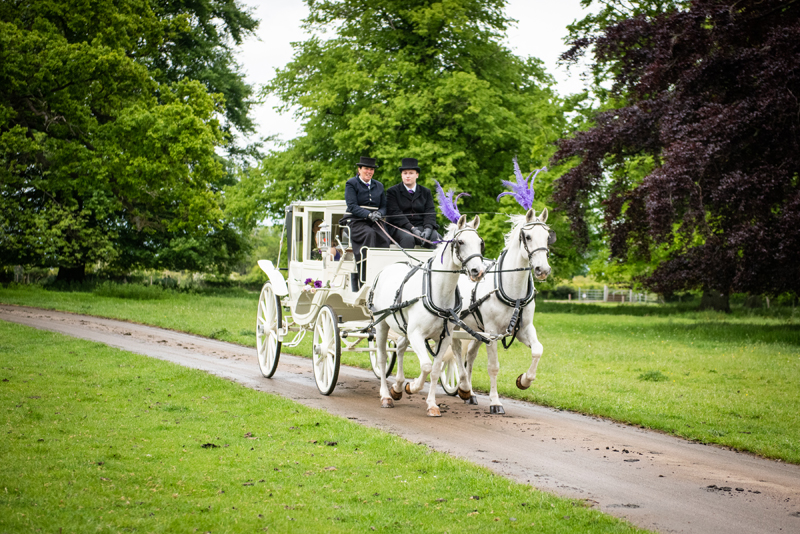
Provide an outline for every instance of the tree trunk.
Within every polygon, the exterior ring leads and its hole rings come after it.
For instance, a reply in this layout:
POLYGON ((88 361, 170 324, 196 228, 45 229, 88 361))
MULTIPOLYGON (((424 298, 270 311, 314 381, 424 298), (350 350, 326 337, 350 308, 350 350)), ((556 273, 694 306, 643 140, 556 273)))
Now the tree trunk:
POLYGON ((724 294, 712 289, 704 289, 703 295, 701 299, 700 309, 704 310, 708 309, 730 313, 729 296, 727 293, 724 294))
POLYGON ((58 272, 57 281, 70 283, 75 282, 83 282, 85 279, 85 264, 78 264, 80 265, 67 267, 65 266, 60 266, 58 272))

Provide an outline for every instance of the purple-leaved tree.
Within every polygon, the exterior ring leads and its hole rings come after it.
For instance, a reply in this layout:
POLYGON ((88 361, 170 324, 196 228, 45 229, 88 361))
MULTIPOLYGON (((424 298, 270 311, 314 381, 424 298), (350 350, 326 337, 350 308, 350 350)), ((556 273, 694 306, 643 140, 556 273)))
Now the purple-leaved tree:
POLYGON ((576 158, 578 163, 555 183, 555 199, 568 211, 575 234, 587 244, 590 210, 601 208, 611 256, 621 259, 660 250, 656 266, 642 281, 650 288, 663 294, 696 288, 723 297, 717 304, 727 309, 727 296, 732 292, 775 294, 800 292, 800 66, 800 0, 694 0, 688 7, 654 17, 636 16, 606 27, 598 37, 577 43, 579 49, 594 46, 595 68, 605 66, 614 84, 611 94, 624 106, 598 113, 591 128, 559 142, 554 164, 576 158), (624 172, 626 161, 646 162, 647 171, 638 176, 624 172))

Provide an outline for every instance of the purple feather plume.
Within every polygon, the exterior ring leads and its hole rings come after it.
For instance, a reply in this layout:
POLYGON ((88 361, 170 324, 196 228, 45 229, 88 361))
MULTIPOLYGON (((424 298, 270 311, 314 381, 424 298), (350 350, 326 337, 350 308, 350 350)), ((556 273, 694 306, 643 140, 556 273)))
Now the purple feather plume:
POLYGON ((453 223, 457 223, 461 216, 460 212, 458 211, 457 204, 458 199, 462 196, 472 196, 467 193, 460 193, 454 197, 454 190, 449 190, 446 194, 441 186, 436 180, 437 197, 438 203, 441 211, 444 216, 453 223))
POLYGON ((516 156, 513 158, 514 170, 516 177, 516 183, 505 180, 502 180, 503 185, 512 190, 499 194, 496 200, 499 201, 502 196, 511 195, 526 211, 531 208, 534 200, 535 193, 533 187, 534 182, 540 171, 547 171, 546 167, 532 171, 527 178, 523 178, 516 156), (530 178, 530 184, 527 182, 530 178))

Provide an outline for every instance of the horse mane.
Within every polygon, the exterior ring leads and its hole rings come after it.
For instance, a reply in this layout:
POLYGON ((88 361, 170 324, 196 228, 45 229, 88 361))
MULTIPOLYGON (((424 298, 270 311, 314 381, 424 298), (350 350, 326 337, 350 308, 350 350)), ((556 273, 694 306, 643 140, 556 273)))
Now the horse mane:
POLYGON ((512 225, 512 230, 504 236, 505 248, 511 248, 512 245, 519 243, 519 234, 526 221, 526 215, 520 215, 509 215, 508 219, 512 225))

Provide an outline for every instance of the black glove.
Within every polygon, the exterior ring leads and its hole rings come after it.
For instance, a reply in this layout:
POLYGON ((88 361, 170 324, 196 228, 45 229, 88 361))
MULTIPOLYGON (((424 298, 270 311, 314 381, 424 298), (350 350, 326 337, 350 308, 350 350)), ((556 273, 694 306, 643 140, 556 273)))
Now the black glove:
POLYGON ((382 214, 378 211, 373 211, 371 212, 370 212, 368 217, 371 221, 375 222, 383 219, 383 218, 382 214))
POLYGON ((432 234, 433 229, 429 227, 426 227, 423 231, 421 237, 426 240, 429 240, 432 234))
POLYGON ((416 227, 412 227, 411 231, 415 236, 419 237, 423 237, 423 233, 416 227))

